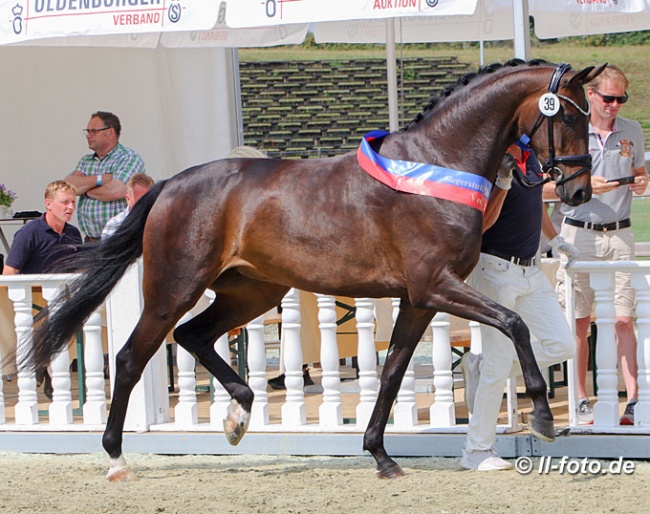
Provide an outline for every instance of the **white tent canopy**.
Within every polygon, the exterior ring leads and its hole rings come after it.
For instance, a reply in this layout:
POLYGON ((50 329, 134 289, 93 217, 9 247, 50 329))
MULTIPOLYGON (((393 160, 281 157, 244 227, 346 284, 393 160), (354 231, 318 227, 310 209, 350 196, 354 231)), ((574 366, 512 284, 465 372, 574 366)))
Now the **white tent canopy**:
POLYGON ((235 92, 235 76, 232 64, 232 53, 226 49, 175 50, 162 48, 147 49, 18 47, 0 47, 0 59, 4 70, 10 70, 0 82, 0 97, 5 99, 0 127, 0 181, 18 194, 13 210, 43 210, 43 190, 49 181, 62 178, 74 169, 80 157, 89 151, 81 129, 85 128, 91 113, 100 110, 113 111, 120 117, 123 127, 121 141, 139 152, 144 159, 147 171, 156 179, 168 177, 189 166, 223 157, 238 143, 235 92))
MULTIPOLYGON (((232 48, 248 46, 254 47, 301 43, 309 29, 307 24, 236 30, 226 27, 224 15, 225 3, 221 3, 218 20, 214 0, 194 0, 210 6, 214 14, 209 30, 171 30, 168 23, 160 32, 144 33, 140 32, 124 33, 121 26, 90 27, 83 32, 71 27, 68 37, 50 37, 62 29, 56 23, 50 31, 44 24, 35 32, 32 18, 25 18, 29 31, 7 37, 7 15, 0 22, 0 43, 12 43, 0 47, 0 61, 5 71, 0 86, 0 95, 5 99, 0 134, 0 181, 19 195, 12 210, 43 210, 43 189, 49 181, 63 177, 73 170, 80 157, 89 151, 81 130, 85 127, 91 113, 100 110, 112 111, 120 117, 123 127, 121 141, 141 154, 149 174, 158 179, 169 177, 189 166, 225 157, 232 148, 242 143, 237 56, 232 48)), ((0 13, 6 14, 17 4, 15 0, 0 0, 0 13)), ((24 11, 34 14, 33 3, 29 0, 24 11)))

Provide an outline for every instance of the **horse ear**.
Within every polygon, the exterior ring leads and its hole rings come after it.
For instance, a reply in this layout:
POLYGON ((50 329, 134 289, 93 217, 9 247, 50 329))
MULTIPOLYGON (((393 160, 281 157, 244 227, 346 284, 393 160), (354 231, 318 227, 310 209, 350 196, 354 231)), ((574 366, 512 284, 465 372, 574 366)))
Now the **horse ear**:
POLYGON ((575 74, 568 82, 568 85, 578 84, 582 85, 590 82, 600 74, 606 68, 608 63, 606 63, 598 68, 591 66, 584 69, 575 74))

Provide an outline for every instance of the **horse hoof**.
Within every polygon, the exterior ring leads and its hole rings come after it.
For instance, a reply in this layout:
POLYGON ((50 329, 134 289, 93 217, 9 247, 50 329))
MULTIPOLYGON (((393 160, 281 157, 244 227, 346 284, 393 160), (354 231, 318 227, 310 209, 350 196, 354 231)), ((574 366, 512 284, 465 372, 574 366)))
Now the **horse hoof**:
POLYGON ((400 478, 405 476, 406 474, 399 465, 395 463, 385 469, 381 470, 378 469, 376 472, 379 479, 395 479, 400 478))
POLYGON ((231 403, 231 409, 227 416, 223 421, 224 432, 229 443, 234 446, 238 444, 246 433, 250 420, 250 413, 244 410, 239 403, 233 400, 231 403))
POLYGON ((555 439, 555 430, 554 425, 552 420, 547 420, 539 419, 533 414, 529 414, 528 419, 528 425, 530 430, 533 435, 543 441, 548 442, 553 442, 555 439))
POLYGON ((124 469, 110 470, 107 475, 107 479, 111 482, 124 482, 137 480, 138 478, 133 471, 129 468, 122 468, 124 469))

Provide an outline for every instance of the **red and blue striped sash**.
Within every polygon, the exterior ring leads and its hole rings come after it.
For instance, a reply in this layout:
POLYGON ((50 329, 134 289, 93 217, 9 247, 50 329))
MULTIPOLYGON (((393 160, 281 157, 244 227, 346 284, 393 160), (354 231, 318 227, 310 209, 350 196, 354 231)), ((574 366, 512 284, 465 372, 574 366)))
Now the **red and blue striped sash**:
POLYGON ((381 131, 373 131, 366 134, 363 138, 357 153, 358 162, 362 168, 373 177, 394 190, 444 199, 470 206, 484 213, 492 186, 492 184, 483 177, 469 173, 429 164, 389 159, 378 154, 371 148, 369 141, 384 137, 389 132, 381 131))

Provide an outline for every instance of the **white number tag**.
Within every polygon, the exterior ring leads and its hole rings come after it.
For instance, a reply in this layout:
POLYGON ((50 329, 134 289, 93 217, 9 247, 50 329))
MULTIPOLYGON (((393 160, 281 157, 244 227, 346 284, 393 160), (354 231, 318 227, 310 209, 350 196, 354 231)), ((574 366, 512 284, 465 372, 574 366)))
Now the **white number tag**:
POLYGON ((560 108, 560 103, 559 99, 556 94, 552 93, 546 93, 540 97, 538 104, 539 108, 541 112, 544 116, 551 117, 558 113, 560 108))

